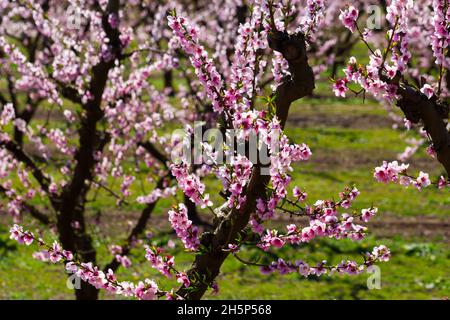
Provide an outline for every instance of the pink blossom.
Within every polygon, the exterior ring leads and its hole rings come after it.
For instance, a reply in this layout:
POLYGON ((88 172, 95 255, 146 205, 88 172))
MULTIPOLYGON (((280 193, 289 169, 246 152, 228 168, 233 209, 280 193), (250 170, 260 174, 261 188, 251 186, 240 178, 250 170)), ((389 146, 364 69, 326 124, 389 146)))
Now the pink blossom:
POLYGON ((185 246, 189 250, 196 250, 200 244, 198 237, 198 228, 192 225, 192 221, 188 220, 187 210, 186 206, 182 203, 178 205, 178 209, 174 209, 169 211, 169 220, 177 235, 181 239, 185 246))
POLYGON ((436 156, 436 151, 433 145, 431 145, 427 147, 426 150, 427 154, 431 156, 433 158, 437 157, 436 156))
POLYGON ((154 300, 157 298, 156 294, 158 291, 158 287, 154 281, 146 279, 144 282, 139 282, 134 292, 137 298, 141 300, 154 300))
POLYGON ((185 286, 185 287, 189 287, 190 285, 190 281, 186 273, 178 273, 177 275, 176 273, 177 282, 185 286))
POLYGON ((446 180, 444 176, 440 176, 438 183, 438 188, 441 189, 445 187, 446 185, 449 186, 450 186, 450 183, 446 180))
POLYGON ((346 96, 346 92, 348 91, 346 79, 337 79, 333 86, 333 90, 336 96, 345 98, 346 96))
POLYGON ((429 99, 434 95, 434 91, 432 87, 430 85, 426 84, 420 89, 420 93, 421 92, 429 99))
POLYGON ((356 27, 356 22, 358 18, 359 14, 359 10, 352 6, 348 6, 344 11, 341 11, 339 18, 345 27, 351 31, 352 33, 355 31, 356 27))
POLYGON ((115 257, 118 262, 125 268, 130 268, 132 264, 131 260, 125 255, 123 256, 119 254, 118 253, 115 257))
POLYGON ((367 222, 377 213, 378 209, 376 208, 370 208, 368 209, 363 209, 361 212, 361 219, 365 222, 367 222))
POLYGON ((147 248, 145 258, 151 263, 152 267, 159 271, 160 273, 166 277, 170 278, 171 276, 172 269, 175 265, 174 257, 170 256, 166 256, 162 255, 163 250, 159 248, 147 248))
POLYGON ((307 193, 306 192, 302 192, 297 186, 293 188, 293 196, 300 202, 301 202, 305 201, 307 197, 307 193))
POLYGON ((391 254, 389 249, 384 245, 380 245, 380 246, 374 248, 370 256, 373 260, 377 259, 380 261, 389 261, 391 254))
POLYGON ((396 161, 389 163, 385 161, 384 161, 382 166, 381 167, 377 167, 375 168, 374 177, 380 182, 387 183, 392 181, 393 182, 397 183, 398 181, 398 175, 401 173, 405 172, 409 166, 404 164, 399 165, 396 161))
POLYGON ((413 183, 415 187, 419 190, 420 190, 430 185, 431 183, 430 179, 429 178, 429 174, 420 171, 418 178, 413 183))
POLYGON ((22 227, 16 224, 10 229, 10 239, 16 240, 19 244, 24 244, 28 246, 32 244, 34 240, 34 237, 32 233, 28 231, 24 231, 22 227))

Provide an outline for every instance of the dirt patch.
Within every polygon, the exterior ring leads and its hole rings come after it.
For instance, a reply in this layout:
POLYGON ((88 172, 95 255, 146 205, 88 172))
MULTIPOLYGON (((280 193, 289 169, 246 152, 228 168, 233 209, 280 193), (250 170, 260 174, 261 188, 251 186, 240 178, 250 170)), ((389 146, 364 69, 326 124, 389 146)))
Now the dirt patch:
POLYGON ((299 115, 295 114, 289 117, 288 122, 288 126, 309 127, 337 127, 359 129, 384 128, 390 128, 392 125, 392 121, 387 116, 363 114, 350 115, 338 114, 330 114, 319 112, 311 114, 299 115))
POLYGON ((371 168, 379 165, 382 161, 387 159, 385 150, 370 150, 370 152, 359 152, 347 150, 342 150, 342 152, 337 152, 333 150, 320 149, 315 151, 309 162, 314 165, 314 169, 321 172, 328 171, 333 168, 349 169, 353 169, 356 167, 364 167, 371 168))
MULTIPOLYGON (((333 169, 344 170, 351 170, 357 168, 366 168, 369 170, 381 165, 383 161, 392 161, 397 160, 398 153, 387 151, 383 149, 373 149, 365 151, 345 150, 340 151, 324 149, 316 149, 308 163, 313 164, 314 170, 323 173, 333 171, 333 169)), ((413 168, 427 172, 439 174, 435 171, 440 169, 440 164, 434 159, 427 157, 418 157, 416 156, 406 161, 413 168)))
POLYGON ((445 217, 441 218, 430 216, 399 217, 391 215, 375 219, 369 224, 369 228, 374 231, 377 236, 384 237, 400 236, 413 237, 413 236, 431 239, 436 238, 442 238, 442 241, 449 242, 450 238, 450 217, 445 217))

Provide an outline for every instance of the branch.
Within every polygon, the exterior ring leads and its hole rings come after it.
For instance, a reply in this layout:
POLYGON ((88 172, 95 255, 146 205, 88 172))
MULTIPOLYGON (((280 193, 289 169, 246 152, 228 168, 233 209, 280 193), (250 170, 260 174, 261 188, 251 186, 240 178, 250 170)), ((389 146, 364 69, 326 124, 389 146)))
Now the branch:
POLYGON ((27 154, 25 152, 16 142, 12 141, 0 141, 0 147, 3 147, 11 153, 15 157, 17 161, 21 162, 30 170, 34 177, 38 182, 42 189, 48 194, 49 185, 50 181, 49 179, 36 164, 31 157, 27 154))
POLYGON ((52 78, 58 85, 60 89, 60 91, 63 97, 77 104, 82 104, 82 97, 81 97, 76 89, 57 80, 52 78))
POLYGON ((139 142, 138 145, 139 146, 143 147, 149 154, 163 164, 166 168, 168 167, 167 162, 168 162, 168 158, 157 149, 156 148, 152 143, 148 142, 139 142))
POLYGON ((43 224, 46 225, 50 225, 52 222, 48 216, 43 213, 33 206, 27 203, 22 203, 22 205, 30 214, 33 217, 43 224))
POLYGON ((14 86, 13 80, 11 76, 7 76, 7 83, 8 91, 10 96, 11 102, 13 105, 16 112, 17 112, 17 97, 14 86))
MULTIPOLYGON (((256 200, 263 194, 270 180, 269 176, 260 174, 260 165, 256 164, 253 170, 251 178, 245 192, 247 199, 245 204, 239 209, 233 209, 226 217, 221 219, 216 225, 214 233, 203 233, 201 240, 202 245, 210 249, 206 252, 198 254, 188 274, 192 284, 190 288, 180 287, 177 293, 186 299, 192 299, 196 300, 201 298, 209 286, 219 274, 221 266, 229 254, 229 251, 223 251, 230 244, 236 243, 239 236, 243 234, 245 229, 248 224, 251 213, 255 212, 256 200)), ((286 33, 276 31, 269 35, 269 45, 273 50, 281 52, 288 62, 292 77, 287 77, 282 84, 277 87, 275 94, 275 101, 278 117, 283 128, 286 122, 291 104, 296 100, 311 94, 315 86, 314 76, 311 68, 308 63, 306 53, 306 46, 303 34, 291 36, 286 33)))

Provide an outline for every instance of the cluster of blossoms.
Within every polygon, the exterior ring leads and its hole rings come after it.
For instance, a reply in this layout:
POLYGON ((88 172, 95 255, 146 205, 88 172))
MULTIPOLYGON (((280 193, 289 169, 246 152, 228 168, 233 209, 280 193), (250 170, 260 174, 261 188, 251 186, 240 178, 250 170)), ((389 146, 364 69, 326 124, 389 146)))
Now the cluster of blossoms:
POLYGON ((178 165, 171 165, 171 171, 173 175, 177 180, 180 188, 196 205, 199 205, 203 208, 210 207, 214 204, 209 200, 209 194, 204 194, 205 186, 197 175, 189 173, 189 168, 186 163, 182 163, 178 165))
POLYGON ((157 270, 163 275, 167 277, 170 277, 172 270, 173 269, 175 264, 174 257, 172 256, 163 256, 161 255, 162 251, 163 250, 159 248, 155 248, 151 247, 153 248, 147 248, 145 258, 150 262, 152 267, 157 270))
POLYGON ((92 263, 84 263, 68 262, 66 265, 66 270, 71 273, 76 275, 84 281, 99 289, 103 289, 108 292, 128 297, 134 297, 143 300, 152 300, 156 299, 161 295, 165 295, 158 288, 157 284, 153 281, 149 279, 145 279, 144 281, 140 281, 136 284, 131 282, 125 281, 118 282, 116 277, 111 269, 110 269, 105 273, 96 266, 93 266, 92 263))
POLYGON ((311 266, 307 263, 301 260, 298 260, 294 262, 288 262, 280 258, 269 265, 261 267, 261 272, 267 274, 275 272, 278 272, 283 275, 293 273, 298 273, 303 276, 306 277, 313 275, 318 276, 325 274, 331 275, 336 273, 354 275, 360 274, 366 270, 369 270, 377 262, 382 262, 389 261, 391 253, 389 249, 384 245, 380 245, 372 250, 372 252, 367 252, 365 256, 365 261, 363 264, 359 264, 355 261, 348 260, 344 260, 340 263, 336 265, 328 265, 326 260, 320 262, 315 266, 311 266))
POLYGON ((50 103, 56 103, 62 106, 62 101, 58 93, 56 85, 50 79, 43 65, 36 63, 34 64, 29 62, 25 55, 16 47, 8 42, 3 36, 0 36, 0 48, 9 58, 11 62, 16 65, 22 76, 16 85, 17 85, 19 90, 27 91, 27 90, 36 92, 35 98, 47 98, 50 103))
MULTIPOLYGON (((305 161, 309 160, 312 155, 310 148, 305 144, 290 144, 287 137, 283 134, 279 141, 279 145, 274 148, 270 146, 270 171, 271 181, 276 194, 280 197, 283 198, 287 196, 287 187, 290 182, 290 178, 287 174, 288 172, 293 171, 292 165, 294 162, 305 161)), ((274 120, 269 126, 269 130, 272 132, 280 129, 278 121, 274 120)))
MULTIPOLYGON (((377 98, 391 103, 396 100, 397 85, 389 81, 399 74, 403 74, 407 69, 408 63, 411 59, 411 54, 408 49, 409 39, 408 29, 409 15, 413 5, 412 1, 399 1, 393 0, 387 8, 387 14, 386 18, 393 27, 387 33, 388 43, 388 47, 383 53, 379 49, 373 50, 368 42, 370 37, 368 32, 364 31, 360 36, 371 51, 369 59, 369 64, 366 66, 359 65, 355 57, 351 57, 348 62, 347 67, 344 71, 346 75, 344 79, 337 80, 333 86, 336 96, 345 97, 348 83, 356 83, 365 91, 370 93, 377 98), (393 64, 389 64, 388 54, 391 54, 390 61, 393 64), (380 75, 385 74, 384 78, 380 75)), ((344 26, 352 32, 356 30, 359 11, 355 8, 351 6, 342 12, 340 18, 344 26)))
MULTIPOLYGON (((403 74, 408 68, 408 64, 412 57, 408 47, 410 40, 410 36, 408 32, 410 15, 413 8, 413 0, 401 0, 399 1, 392 1, 390 5, 387 8, 387 13, 386 18, 394 28, 388 31, 390 42, 388 46, 388 50, 392 50, 392 59, 393 66, 386 66, 387 74, 388 78, 393 78, 398 73, 403 74)), ((382 65, 381 67, 386 67, 382 65)))
MULTIPOLYGON (((291 181, 291 177, 288 173, 293 170, 292 163, 300 161, 306 161, 311 157, 312 153, 307 144, 289 144, 288 138, 282 133, 279 121, 275 118, 268 124, 264 142, 269 146, 270 158, 270 165, 268 169, 270 177, 271 187, 271 194, 270 198, 265 200, 259 199, 257 201, 256 213, 251 216, 250 224, 254 232, 261 234, 264 230, 262 224, 263 222, 273 218, 276 207, 288 196, 288 187, 291 181)), ((306 195, 302 194, 297 197, 306 197, 306 195)))
POLYGON ((450 18, 450 7, 448 1, 444 0, 433 0, 433 8, 435 13, 433 17, 433 21, 434 31, 432 35, 432 42, 431 42, 433 54, 436 59, 436 64, 445 67, 447 70, 450 66, 450 60, 445 54, 446 50, 448 50, 448 46, 450 42, 450 34, 449 30, 450 18))
POLYGON ((306 200, 308 195, 307 193, 302 191, 298 186, 295 186, 292 191, 293 195, 296 200, 296 203, 305 201, 306 200))
MULTIPOLYGON (((53 263, 64 262, 66 266, 66 271, 77 276, 82 280, 99 289, 103 289, 107 292, 128 297, 134 297, 141 300, 153 300, 165 295, 167 299, 180 299, 173 291, 168 292, 161 291, 153 280, 147 279, 140 281, 136 284, 131 282, 125 281, 118 282, 114 273, 110 268, 106 273, 91 263, 81 263, 75 260, 73 254, 69 251, 63 250, 56 240, 52 246, 46 245, 42 239, 37 239, 31 231, 24 230, 20 225, 14 225, 10 231, 10 238, 15 240, 22 244, 30 245, 35 241, 41 246, 47 248, 34 254, 35 258, 45 261, 49 261, 53 263)), ((183 273, 177 273, 177 281, 188 286, 188 277, 183 273)), ((147 253, 146 257, 150 260, 147 253)))
MULTIPOLYGON (((405 141, 409 144, 402 153, 397 156, 397 159, 402 162, 405 162, 417 152, 419 148, 420 147, 424 144, 426 140, 424 139, 417 139, 411 138, 413 139, 408 139, 405 141)), ((427 150, 427 152, 430 156, 434 157, 434 154, 432 146, 429 146, 426 150, 427 150)))
POLYGON ((204 48, 199 42, 198 34, 199 32, 197 28, 188 24, 185 18, 181 17, 177 17, 175 14, 168 17, 169 25, 183 50, 190 56, 190 60, 195 70, 197 77, 206 89, 206 92, 213 105, 214 110, 220 113, 223 109, 223 104, 220 96, 222 88, 222 79, 215 66, 212 59, 208 58, 208 54, 204 48))
POLYGON ((286 59, 285 60, 281 53, 275 52, 272 61, 273 69, 272 67, 272 72, 274 79, 275 85, 272 86, 272 89, 274 89, 276 85, 281 83, 285 77, 289 75, 288 68, 288 63, 286 59))
MULTIPOLYGON (((299 161, 307 161, 312 155, 310 148, 305 144, 290 144, 288 138, 282 133, 280 123, 275 117, 267 126, 264 136, 265 142, 268 146, 270 157, 270 165, 268 169, 270 177, 271 187, 271 198, 264 200, 258 198, 256 212, 251 218, 250 223, 254 232, 261 234, 263 231, 262 223, 267 220, 273 218, 276 208, 288 195, 288 187, 291 181, 289 172, 293 171, 292 164, 299 161)), ((300 197, 306 197, 306 195, 297 195, 300 197)))
POLYGON ((250 110, 251 98, 254 94, 254 90, 259 88, 255 85, 258 81, 258 69, 261 73, 266 64, 265 60, 259 58, 257 51, 266 49, 267 45, 267 41, 265 41, 267 34, 266 30, 261 30, 261 15, 257 6, 252 13, 250 21, 239 26, 237 41, 235 45, 235 51, 231 68, 231 73, 229 79, 230 85, 230 89, 226 90, 224 97, 224 101, 228 108, 232 108, 238 115, 250 110))
MULTIPOLYGON (((78 174, 83 186, 70 201, 77 197, 77 208, 90 207, 77 195, 94 189, 116 199, 118 204, 130 204, 133 200, 136 181, 142 182, 142 194, 136 194, 136 202, 144 204, 142 213, 150 212, 159 198, 174 196, 177 189, 164 161, 142 145, 161 145, 163 157, 172 146, 167 140, 167 133, 157 133, 157 129, 176 118, 175 122, 184 123, 192 107, 183 111, 174 110, 163 90, 157 91, 148 79, 153 75, 176 67, 177 60, 173 51, 146 50, 157 48, 165 39, 140 36, 148 33, 148 19, 153 20, 151 13, 158 11, 164 18, 170 5, 152 2, 129 1, 125 6, 121 3, 117 11, 105 16, 110 7, 107 1, 100 1, 101 9, 92 1, 42 1, 28 0, 24 1, 0 1, 0 75, 10 82, 7 102, 0 98, 0 194, 7 202, 6 208, 18 223, 24 214, 36 211, 40 220, 50 228, 56 220, 64 219, 64 214, 52 217, 53 209, 48 216, 31 205, 31 201, 37 199, 50 208, 54 199, 70 189, 70 184, 78 174), (27 149, 31 145, 33 150, 25 162, 5 146, 7 141, 17 145, 16 151, 27 149), (94 161, 79 171, 82 162, 91 157, 77 156, 84 149, 87 155, 94 155, 94 161), (36 124, 33 117, 35 113, 47 114, 47 122, 36 124), (94 123, 94 128, 87 138, 81 138, 87 123, 94 123), (72 22, 73 14, 65 11, 75 9, 80 15, 72 22), (50 160, 46 165, 31 167, 43 159, 50 160), (145 189, 158 185, 151 191, 145 189), (146 17, 140 16, 145 11, 146 17)), ((85 252, 72 252, 82 263, 75 262, 61 248, 64 242, 34 253, 36 259, 53 262, 70 262, 71 270, 95 287, 137 298, 156 298, 164 295, 151 280, 147 280, 136 284, 125 282, 112 284, 113 273, 104 271, 88 263, 85 252)), ((114 269, 132 266, 126 253, 140 234, 133 234, 132 221, 129 221, 130 233, 123 250, 114 250, 109 265, 114 269)), ((79 221, 69 221, 71 231, 92 247, 88 250, 91 258, 97 252, 84 222, 84 212, 79 212, 79 221)), ((20 233, 20 226, 11 235, 20 243, 30 244, 33 240, 28 232, 20 233)), ((151 29, 167 34, 167 27, 164 19, 156 19, 151 29)), ((102 223, 100 215, 95 222, 99 227, 102 223)), ((139 219, 138 223, 147 223, 145 219, 139 219)), ((55 227, 62 239, 62 231, 55 227)), ((177 298, 172 292, 168 298, 177 298)), ((83 286, 78 293, 85 291, 83 286)))
MULTIPOLYGON (((399 164, 395 161, 389 163, 384 161, 382 166, 376 167, 374 172, 374 176, 379 182, 386 183, 392 182, 393 183, 397 183, 407 187, 408 186, 412 185, 419 190, 421 190, 433 184, 430 179, 428 173, 420 172, 417 178, 408 175, 407 170, 410 166, 407 164, 399 164)), ((436 184, 440 190, 445 187, 450 187, 450 182, 445 179, 445 177, 441 176, 436 184)))
POLYGON ((132 264, 131 260, 127 257, 129 256, 117 254, 115 257, 117 262, 118 262, 125 268, 130 268, 132 264))
MULTIPOLYGON (((376 97, 391 102, 397 97, 396 94, 397 86, 390 84, 388 84, 380 79, 379 77, 383 56, 380 50, 376 50, 370 57, 370 62, 365 68, 358 63, 355 57, 351 57, 348 62, 347 68, 344 70, 346 77, 343 79, 338 79, 332 88, 337 96, 345 97, 346 93, 348 90, 348 84, 354 82, 360 85, 365 91, 369 92, 376 97)), ((395 72, 391 75, 394 76, 395 72)))
POLYGON ((98 288, 102 288, 110 292, 126 296, 135 296, 142 299, 152 299, 156 298, 156 293, 158 292, 158 288, 154 282, 147 279, 145 283, 140 283, 137 285, 127 282, 118 283, 111 269, 106 274, 91 263, 79 263, 75 261, 72 253, 66 250, 62 250, 60 245, 55 241, 53 246, 46 246, 42 239, 38 239, 29 231, 24 231, 21 226, 15 225, 10 229, 10 238, 27 245, 31 245, 35 239, 40 246, 48 247, 34 256, 56 263, 62 261, 66 262, 66 270, 71 273, 75 274, 84 281, 98 288))
POLYGON ((175 268, 175 262, 173 256, 168 256, 162 255, 163 251, 161 248, 149 247, 146 250, 145 258, 149 261, 152 267, 157 270, 163 275, 168 278, 172 277, 174 273, 178 283, 182 284, 186 287, 190 287, 190 281, 186 273, 177 271, 175 268))
MULTIPOLYGON (((349 188, 344 192, 339 193, 340 201, 336 202, 331 200, 319 200, 311 206, 306 206, 301 215, 309 218, 309 226, 300 228, 294 224, 287 225, 287 234, 281 234, 276 230, 267 230, 262 237, 258 246, 267 251, 271 247, 280 248, 288 244, 292 244, 307 243, 318 237, 325 237, 338 239, 347 238, 354 240, 360 240, 364 238, 367 228, 356 223, 356 218, 367 223, 376 213, 378 208, 373 208, 363 209, 360 214, 352 214, 344 213, 339 215, 338 209, 349 209, 355 198, 359 195, 359 191, 355 188, 349 188)), ((258 211, 267 208, 258 203, 258 211)), ((298 206, 297 202, 293 202, 293 206, 298 206)), ((289 214, 293 211, 284 210, 289 214)))
POLYGON ((341 97, 345 98, 346 97, 346 93, 348 90, 347 86, 348 80, 348 79, 344 78, 346 79, 337 79, 333 85, 333 91, 337 97, 341 97))
POLYGON ((179 207, 169 211, 169 220, 179 239, 180 238, 186 248, 186 249, 194 251, 199 247, 200 243, 198 237, 199 232, 198 227, 192 225, 192 221, 188 219, 187 210, 186 206, 182 203, 177 206, 179 207))
MULTIPOLYGON (((372 45, 379 46, 383 41, 379 36, 380 34, 367 29, 362 32, 358 29, 359 36, 369 49, 370 53, 370 64, 366 66, 359 66, 354 58, 350 59, 347 65, 346 77, 335 82, 334 88, 337 96, 345 97, 347 83, 357 83, 364 91, 374 95, 374 97, 390 104, 397 98, 396 93, 397 77, 406 75, 406 71, 414 79, 421 92, 430 99, 437 95, 447 95, 445 84, 446 80, 442 78, 443 70, 446 66, 448 58, 445 57, 448 38, 448 5, 446 1, 435 0, 413 1, 398 1, 394 0, 389 3, 386 9, 387 13, 386 18, 391 27, 386 34, 388 41, 386 48, 382 50, 375 49, 372 45), (437 70, 440 75, 437 82, 432 71, 434 60, 441 70, 437 70), (413 61, 411 58, 414 53, 421 57, 413 61), (424 79, 427 83, 422 82, 417 79, 424 79), (426 45, 431 39, 431 46, 426 45)), ((341 10, 340 18, 343 26, 352 32, 357 28, 358 6, 356 0, 353 6, 347 6, 345 10, 341 10)))
POLYGON ((175 185, 174 187, 170 187, 160 190, 162 189, 157 188, 152 191, 152 192, 145 196, 140 196, 135 200, 139 203, 143 203, 148 204, 155 203, 159 199, 163 197, 175 196, 177 188, 175 185))
POLYGON ((223 187, 230 192, 230 196, 228 199, 228 206, 231 208, 235 207, 238 208, 244 203, 246 199, 243 195, 244 187, 248 182, 251 176, 253 164, 244 156, 239 155, 232 158, 230 167, 221 167, 217 175, 221 179, 223 187))
MULTIPOLYGON (((101 56, 108 60, 113 59, 110 42, 103 28, 101 12, 89 1, 71 2, 72 9, 57 1, 52 1, 48 8, 40 1, 22 1, 2 4, 0 27, 0 60, 5 67, 0 69, 0 73, 11 81, 10 90, 12 95, 27 95, 26 103, 20 111, 22 98, 1 106, 0 126, 13 121, 15 127, 2 130, 1 139, 5 141, 15 140, 9 132, 15 130, 25 136, 24 143, 31 143, 38 153, 37 158, 49 159, 50 153, 59 152, 64 157, 58 170, 63 174, 52 178, 50 173, 44 172, 52 180, 48 192, 56 197, 73 174, 76 163, 78 121, 87 116, 74 110, 64 109, 62 96, 78 105, 86 104, 92 101, 93 95, 88 86, 93 74, 90 70, 102 61, 101 56), (23 113, 33 115, 37 108, 47 108, 39 103, 44 100, 58 104, 67 122, 64 126, 54 127, 51 121, 43 125, 33 126, 32 119, 21 118, 23 113), (22 35, 24 40, 23 46, 14 46, 9 35, 11 30, 17 30, 17 40, 22 35), (69 21, 68 14, 60 14, 65 10, 74 9, 80 14, 79 21, 69 21), (42 39, 51 46, 40 48, 42 39), (66 91, 71 91, 68 98, 66 91), (76 22, 81 25, 71 25, 76 22)), ((129 155, 135 153, 139 161, 145 162, 157 175, 161 175, 153 157, 139 150, 138 144, 151 137, 153 143, 167 144, 154 130, 164 122, 174 118, 173 109, 167 102, 167 97, 155 90, 148 81, 151 74, 174 66, 176 59, 168 59, 169 53, 155 59, 156 54, 149 55, 145 51, 153 40, 143 41, 130 34, 130 29, 124 21, 129 13, 135 19, 135 10, 143 10, 137 2, 133 2, 126 11, 110 14, 108 20, 111 27, 120 33, 121 50, 126 49, 132 39, 138 42, 139 50, 129 55, 131 61, 117 60, 109 73, 101 106, 108 124, 103 133, 112 138, 107 152, 94 151, 98 161, 95 170, 97 184, 92 187, 107 189, 107 175, 123 179, 120 191, 122 198, 129 198, 131 186, 139 173, 125 171, 122 165, 129 155), (144 101, 145 92, 150 92, 148 101, 144 101)), ((27 197, 21 195, 18 188, 11 193, 10 202, 16 204, 11 212, 26 211, 24 201, 42 195, 34 180, 29 178, 27 197)), ((20 168, 16 161, 2 177, 6 179, 20 168)), ((163 19, 153 26, 161 29, 165 28, 163 19)), ((155 191, 150 198, 154 202, 161 197, 155 191)), ((147 8, 152 11, 160 5, 150 3, 147 8)), ((146 203, 151 202, 142 196, 137 198, 146 203)), ((53 118, 53 106, 47 113, 53 118)), ((143 29, 138 25, 136 35, 143 29)), ((24 170, 28 175, 29 167, 24 170)))
POLYGON ((32 244, 34 240, 34 236, 31 232, 27 231, 24 231, 22 227, 18 225, 14 225, 10 230, 10 238, 17 241, 19 244, 23 244, 30 245, 32 244))
MULTIPOLYGON (((280 122, 275 118, 268 122, 265 118, 266 113, 257 111, 246 111, 252 99, 247 99, 257 94, 253 90, 257 78, 255 73, 248 73, 255 68, 257 51, 265 47, 261 42, 262 32, 252 31, 252 26, 258 26, 265 20, 260 18, 261 14, 269 16, 269 10, 263 4, 260 8, 257 4, 253 10, 250 24, 240 26, 235 48, 237 54, 234 59, 231 68, 230 89, 210 89, 211 83, 203 82, 206 91, 219 93, 220 100, 224 101, 226 117, 231 118, 233 127, 241 133, 241 138, 248 139, 251 132, 255 132, 263 137, 264 142, 269 146, 271 164, 269 169, 272 184, 276 190, 277 197, 276 202, 280 201, 287 193, 285 188, 291 179, 285 172, 293 170, 290 163, 301 160, 307 160, 312 153, 306 145, 291 145, 285 135, 280 135, 280 122), (274 141, 274 132, 278 132, 277 141, 274 141)), ((238 208, 246 199, 241 195, 250 178, 252 170, 252 164, 244 155, 232 156, 233 161, 228 165, 221 166, 215 170, 217 177, 221 180, 226 192, 230 194, 228 201, 228 206, 238 208)), ((169 20, 169 24, 177 37, 180 44, 190 57, 192 65, 197 69, 196 62, 197 57, 194 50, 204 51, 203 47, 198 43, 197 38, 190 36, 188 30, 193 29, 185 19, 172 16, 169 20)), ((189 180, 189 185, 186 180, 189 176, 187 164, 172 166, 172 173, 176 176, 181 188, 195 203, 202 204, 203 198, 204 186, 198 181, 189 180)), ((204 79, 214 79, 215 69, 211 67, 207 69, 209 73, 204 79)), ((214 110, 218 113, 222 110, 214 110)))
POLYGON ((305 16, 301 22, 302 28, 301 26, 302 31, 307 37, 310 42, 315 40, 315 35, 320 27, 324 18, 326 6, 326 0, 307 0, 306 2, 307 8, 307 12, 305 16))
MULTIPOLYGON (((366 32, 360 33, 360 37, 370 51, 369 64, 365 66, 359 64, 355 57, 350 58, 344 71, 345 77, 334 82, 333 87, 336 96, 345 97, 351 83, 357 84, 362 88, 360 92, 368 93, 390 105, 401 97, 398 94, 399 79, 405 78, 405 72, 410 72, 410 76, 421 81, 416 80, 418 91, 426 98, 433 99, 442 95, 445 90, 440 84, 444 81, 442 68, 446 66, 445 58, 446 48, 448 44, 448 22, 449 10, 447 1, 427 1, 423 4, 414 2, 410 0, 393 0, 388 4, 386 19, 391 26, 386 35, 388 41, 386 49, 382 50, 372 48, 370 41, 377 44, 372 35, 366 32), (427 49, 420 45, 420 39, 432 37, 432 52, 437 64, 441 67, 438 84, 433 76, 422 73, 419 69, 412 66, 416 63, 420 66, 427 67, 429 73, 433 65, 428 65, 423 61, 431 59, 427 49), (419 62, 412 61, 412 48, 423 51, 425 55, 419 62), (426 23, 423 12, 427 7, 432 9, 433 21, 432 25, 426 23)), ((432 184, 427 173, 421 172, 418 177, 409 176, 406 172, 408 165, 399 165, 395 161, 376 168, 374 175, 377 180, 384 183, 391 182, 397 183, 407 186, 412 185, 420 190, 432 184)), ((426 141, 429 135, 423 130, 418 133, 423 136, 423 139, 409 139, 410 144, 398 158, 403 161, 412 156, 426 141)), ((357 10, 351 6, 341 13, 341 20, 344 26, 353 33, 355 30, 358 17, 357 10)), ((436 184, 441 189, 449 183, 441 176, 436 184)), ((435 150, 432 145, 425 150, 430 156, 435 157, 435 150)), ((408 131, 411 127, 411 122, 405 119, 405 125, 408 131)))

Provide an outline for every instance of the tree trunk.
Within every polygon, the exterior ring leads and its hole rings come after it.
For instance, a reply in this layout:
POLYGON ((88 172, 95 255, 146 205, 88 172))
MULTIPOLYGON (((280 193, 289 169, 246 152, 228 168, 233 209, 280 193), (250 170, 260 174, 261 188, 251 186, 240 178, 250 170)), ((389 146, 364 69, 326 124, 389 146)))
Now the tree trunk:
POLYGON ((169 91, 168 95, 171 97, 173 97, 175 95, 175 91, 173 83, 173 74, 172 70, 166 70, 163 75, 164 79, 164 88, 169 91))
POLYGON ((99 292, 100 291, 93 286, 83 281, 81 281, 81 288, 79 289, 75 289, 75 292, 76 300, 98 300, 99 292))

